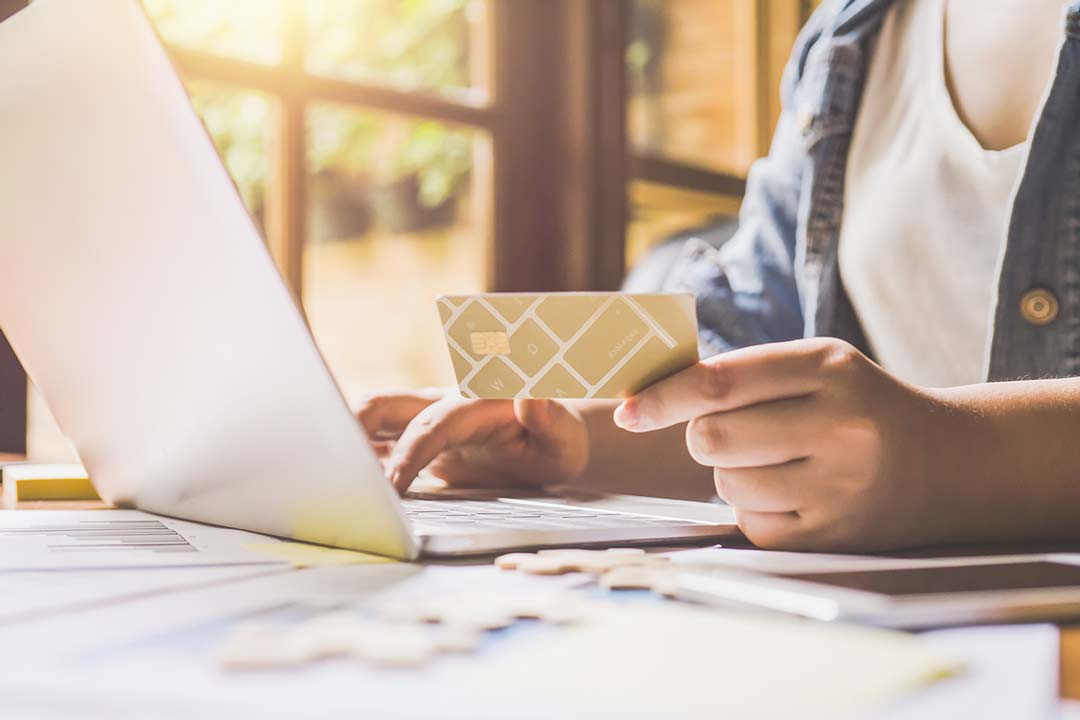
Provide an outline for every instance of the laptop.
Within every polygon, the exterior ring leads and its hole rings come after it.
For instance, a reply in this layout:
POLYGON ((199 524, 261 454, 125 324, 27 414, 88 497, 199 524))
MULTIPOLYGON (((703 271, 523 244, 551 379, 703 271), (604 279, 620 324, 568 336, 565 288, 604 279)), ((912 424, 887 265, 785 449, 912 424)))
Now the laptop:
POLYGON ((731 511, 720 506, 629 498, 491 497, 399 498, 337 387, 292 297, 137 0, 38 0, 0 26, 0 326, 72 442, 103 498, 112 503, 181 518, 401 558, 487 554, 509 549, 702 541, 736 533, 731 511))

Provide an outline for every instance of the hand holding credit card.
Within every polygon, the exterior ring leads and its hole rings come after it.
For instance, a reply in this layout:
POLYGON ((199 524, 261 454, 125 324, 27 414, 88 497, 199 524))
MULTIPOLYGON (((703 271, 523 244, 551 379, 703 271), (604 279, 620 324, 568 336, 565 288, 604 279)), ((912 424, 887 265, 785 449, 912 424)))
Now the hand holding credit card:
POLYGON ((566 293, 492 293, 439 297, 437 303, 460 392, 466 398, 573 398, 616 399, 626 397, 661 379, 693 365, 698 359, 696 310, 692 294, 566 293))

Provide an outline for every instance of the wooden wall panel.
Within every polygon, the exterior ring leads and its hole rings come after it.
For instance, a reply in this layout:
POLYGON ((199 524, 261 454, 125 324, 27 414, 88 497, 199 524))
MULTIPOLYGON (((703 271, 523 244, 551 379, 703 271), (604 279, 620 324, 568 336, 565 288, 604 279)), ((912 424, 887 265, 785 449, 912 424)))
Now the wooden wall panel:
POLYGON ((617 287, 623 273, 626 205, 625 79, 623 41, 626 4, 621 0, 546 0, 542 2, 498 2, 493 5, 495 36, 495 101, 494 254, 489 281, 494 290, 549 290, 604 289, 617 287))

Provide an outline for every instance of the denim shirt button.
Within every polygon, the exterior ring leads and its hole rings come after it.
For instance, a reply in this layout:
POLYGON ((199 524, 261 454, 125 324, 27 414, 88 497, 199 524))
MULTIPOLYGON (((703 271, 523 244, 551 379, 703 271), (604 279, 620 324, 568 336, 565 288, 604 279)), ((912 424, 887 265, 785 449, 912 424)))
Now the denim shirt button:
POLYGON ((1033 325, 1040 326, 1049 324, 1057 317, 1059 310, 1059 303, 1057 297, 1049 290, 1041 288, 1035 288, 1023 294, 1020 300, 1020 312, 1025 321, 1033 325))

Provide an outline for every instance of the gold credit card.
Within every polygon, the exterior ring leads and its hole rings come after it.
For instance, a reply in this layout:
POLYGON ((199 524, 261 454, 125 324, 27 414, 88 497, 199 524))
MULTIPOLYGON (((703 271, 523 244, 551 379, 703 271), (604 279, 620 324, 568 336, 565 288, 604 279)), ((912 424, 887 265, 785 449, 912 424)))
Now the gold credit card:
POLYGON ((687 294, 569 293, 497 293, 439 297, 437 303, 460 391, 466 398, 623 398, 698 361, 697 326, 694 296, 687 294))

